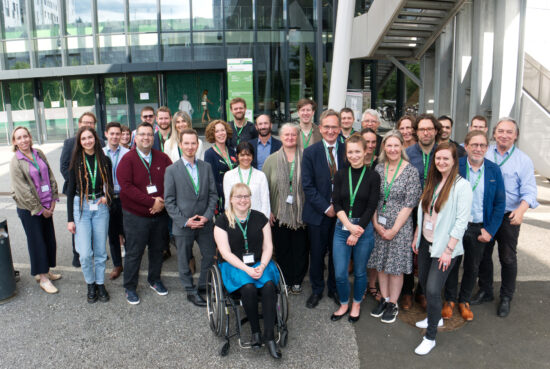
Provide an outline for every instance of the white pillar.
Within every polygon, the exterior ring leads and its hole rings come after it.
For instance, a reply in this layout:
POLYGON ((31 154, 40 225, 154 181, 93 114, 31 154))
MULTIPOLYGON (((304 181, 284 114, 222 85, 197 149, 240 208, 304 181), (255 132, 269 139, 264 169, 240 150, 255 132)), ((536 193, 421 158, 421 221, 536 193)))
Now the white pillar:
POLYGON ((340 0, 338 3, 337 16, 335 30, 333 55, 328 107, 338 111, 345 106, 349 70, 351 43, 355 4, 355 0, 340 0))

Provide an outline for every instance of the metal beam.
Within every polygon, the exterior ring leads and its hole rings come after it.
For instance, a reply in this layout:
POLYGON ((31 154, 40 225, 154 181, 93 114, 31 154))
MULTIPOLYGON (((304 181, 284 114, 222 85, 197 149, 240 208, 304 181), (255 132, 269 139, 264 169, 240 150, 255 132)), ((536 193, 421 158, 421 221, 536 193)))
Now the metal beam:
POLYGON ((422 88, 422 81, 413 73, 394 57, 390 55, 386 55, 387 59, 390 61, 400 70, 416 84, 421 88, 422 88))

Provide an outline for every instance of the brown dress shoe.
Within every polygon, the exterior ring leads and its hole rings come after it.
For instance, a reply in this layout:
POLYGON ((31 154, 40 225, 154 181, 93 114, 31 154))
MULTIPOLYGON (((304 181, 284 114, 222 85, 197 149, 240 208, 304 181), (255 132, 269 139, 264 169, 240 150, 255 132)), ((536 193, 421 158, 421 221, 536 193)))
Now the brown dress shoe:
POLYGON ((469 303, 459 303, 459 308, 462 318, 467 321, 472 321, 474 316, 473 313, 470 308, 469 303))
POLYGON ((52 284, 50 280, 48 280, 44 282, 40 282, 39 284, 42 289, 49 294, 54 294, 58 293, 58 289, 52 284))
POLYGON ((112 280, 117 279, 121 274, 123 270, 123 267, 121 266, 117 267, 114 267, 111 273, 110 272, 109 279, 112 280))
POLYGON ((442 309, 441 314, 443 319, 449 319, 452 317, 455 304, 454 302, 445 302, 442 309))
MULTIPOLYGON (((62 276, 61 274, 57 274, 50 271, 47 274, 47 276, 50 281, 54 281, 58 280, 62 278, 62 276)), ((37 283, 38 282, 39 284, 40 280, 40 276, 39 275, 35 275, 34 277, 37 283)))
POLYGON ((413 302, 412 299, 412 295, 403 295, 401 301, 400 305, 403 310, 406 311, 410 310, 412 306, 413 302))
POLYGON ((424 311, 425 310, 427 309, 427 301, 425 295, 421 294, 423 295, 416 295, 415 299, 417 303, 419 303, 424 311))

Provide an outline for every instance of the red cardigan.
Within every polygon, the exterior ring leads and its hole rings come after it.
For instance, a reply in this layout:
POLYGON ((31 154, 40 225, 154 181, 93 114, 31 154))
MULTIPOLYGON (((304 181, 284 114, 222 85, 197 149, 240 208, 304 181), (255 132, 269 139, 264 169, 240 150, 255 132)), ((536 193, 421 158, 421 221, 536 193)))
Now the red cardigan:
POLYGON ((120 197, 123 209, 135 215, 145 217, 154 217, 148 210, 153 206, 155 201, 152 197, 164 197, 164 176, 166 168, 172 164, 171 160, 167 155, 160 151, 152 149, 152 164, 150 167, 152 183, 156 186, 158 192, 151 194, 147 194, 147 187, 149 184, 149 175, 136 150, 133 149, 123 156, 117 168, 117 178, 121 189, 120 193, 120 197))

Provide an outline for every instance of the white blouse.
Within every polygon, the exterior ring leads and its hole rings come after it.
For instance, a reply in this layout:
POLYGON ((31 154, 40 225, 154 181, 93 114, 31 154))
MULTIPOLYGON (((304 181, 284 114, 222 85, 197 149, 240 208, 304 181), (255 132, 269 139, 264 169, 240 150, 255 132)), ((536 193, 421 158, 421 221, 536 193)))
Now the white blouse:
MULTIPOLYGON (((252 170, 249 186, 252 194, 251 199, 251 209, 262 212, 269 220, 270 214, 270 204, 269 189, 267 179, 263 172, 252 167, 246 170, 241 169, 241 173, 244 183, 247 183, 250 171, 252 170)), ((234 184, 241 182, 239 174, 239 166, 225 173, 223 181, 223 187, 225 200, 225 204, 229 204, 229 198, 231 190, 234 184)))

